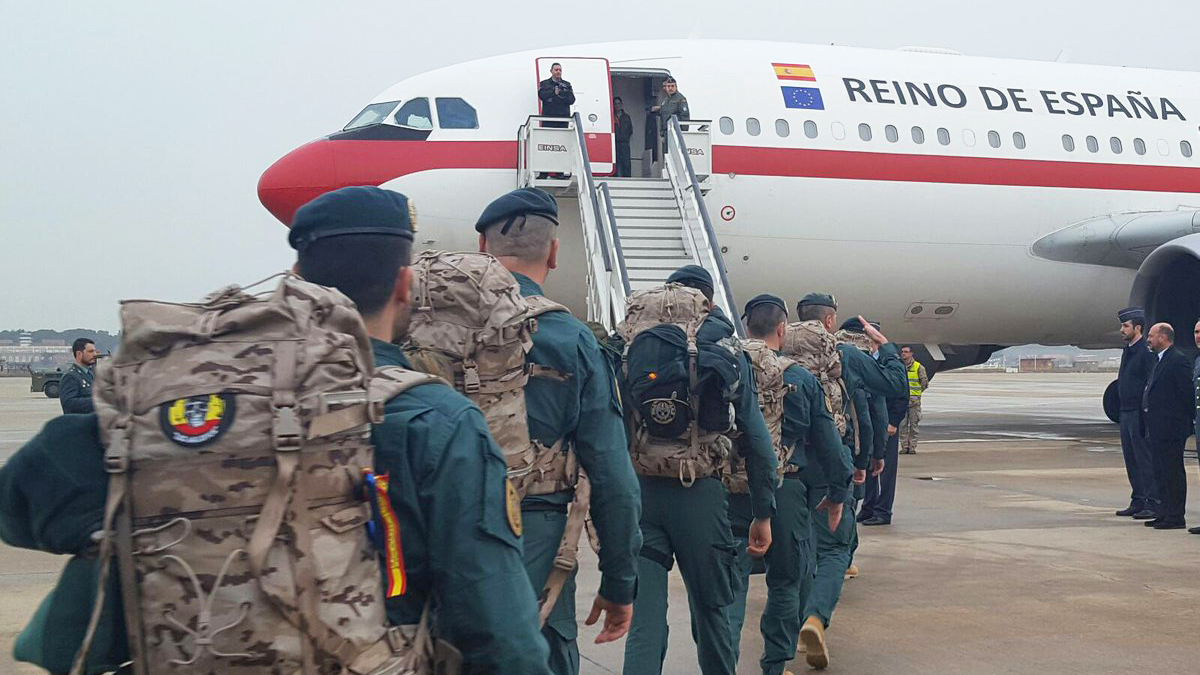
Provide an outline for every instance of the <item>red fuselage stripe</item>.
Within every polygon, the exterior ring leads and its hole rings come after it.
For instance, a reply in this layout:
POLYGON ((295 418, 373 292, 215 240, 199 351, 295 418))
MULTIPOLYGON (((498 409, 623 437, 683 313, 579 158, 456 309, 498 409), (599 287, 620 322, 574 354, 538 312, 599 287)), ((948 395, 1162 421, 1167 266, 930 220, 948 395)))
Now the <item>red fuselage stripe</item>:
POLYGON ((1200 193, 1200 168, 1153 166, 1018 159, 903 154, 843 151, 729 146, 713 146, 714 173, 731 173, 748 175, 990 185, 1200 193))
MULTIPOLYGON (((746 175, 914 182, 1200 193, 1200 168, 1016 159, 715 145, 713 149, 713 172, 746 175)), ((326 141, 337 144, 334 154, 339 185, 378 184, 399 176, 431 169, 516 169, 516 141, 326 141)))

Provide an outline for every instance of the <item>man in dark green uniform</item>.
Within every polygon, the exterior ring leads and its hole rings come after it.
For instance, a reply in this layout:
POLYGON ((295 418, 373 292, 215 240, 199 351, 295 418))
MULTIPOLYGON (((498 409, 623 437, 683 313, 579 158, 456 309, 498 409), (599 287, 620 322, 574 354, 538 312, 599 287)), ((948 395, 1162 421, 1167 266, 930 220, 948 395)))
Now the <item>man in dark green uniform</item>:
MULTIPOLYGON (((871 476, 877 477, 883 471, 887 440, 887 407, 885 398, 864 388, 859 388, 852 397, 857 423, 852 431, 852 443, 851 449, 854 467, 853 482, 853 495, 856 505, 861 503, 866 497, 867 482, 871 476)), ((839 350, 855 348, 874 359, 877 353, 875 344, 864 332, 862 320, 857 316, 844 321, 836 335, 839 350)), ((851 562, 845 574, 846 579, 858 577, 859 569, 852 561, 858 543, 857 532, 851 552, 851 562)), ((875 331, 880 329, 879 323, 870 322, 875 331)))
MULTIPOLYGON (((411 389, 385 404, 385 421, 373 429, 377 469, 393 476, 387 493, 399 521, 409 590, 388 602, 388 617, 393 624, 416 624, 431 596, 437 609, 437 634, 462 652, 465 672, 548 673, 546 646, 538 631, 536 601, 522 566, 519 515, 507 508, 505 459, 489 435, 481 411, 447 385, 433 384, 411 389)), ((320 196, 298 211, 288 240, 298 252, 297 271, 309 280, 338 288, 357 303, 372 341, 376 365, 407 365, 402 352, 390 342, 405 333, 409 311, 409 258, 414 226, 406 197, 387 190, 354 187, 320 196)), ((89 548, 91 533, 100 527, 107 481, 95 416, 66 416, 53 420, 0 470, 0 536, 10 544, 78 556, 89 548)), ((96 574, 94 561, 75 556, 16 644, 15 657, 38 664, 53 673, 67 673, 90 611, 96 574)), ((124 660, 126 653, 119 610, 110 609, 90 654, 87 673, 103 672, 124 660)), ((120 593, 108 593, 114 604, 120 593)))
MULTIPOLYGON (((877 476, 883 471, 887 442, 888 411, 885 397, 861 387, 853 396, 858 418, 855 438, 862 439, 853 445, 854 475, 854 493, 856 500, 865 499, 865 488, 868 475, 877 476)), ((853 317, 843 322, 836 336, 839 341, 839 349, 855 347, 874 359, 876 353, 874 343, 866 335, 860 317, 853 317)), ((877 322, 869 322, 876 331, 881 329, 877 322)))
POLYGON ((662 148, 665 156, 666 150, 666 136, 670 128, 670 119, 673 115, 682 121, 690 119, 690 111, 686 97, 678 91, 676 79, 668 75, 662 84, 663 95, 654 106, 650 108, 651 113, 658 113, 659 125, 659 135, 662 140, 662 148))
MULTIPOLYGON (((624 637, 631 623, 637 579, 637 553, 641 546, 639 488, 628 454, 624 425, 612 373, 591 329, 566 311, 550 311, 539 315, 528 360, 538 366, 524 389, 530 435, 548 448, 562 440, 573 449, 591 484, 591 513, 600 541, 601 583, 587 622, 590 626, 605 612, 605 627, 595 642, 604 643, 624 637), (549 368, 562 377, 539 377, 542 368, 549 368)), ((516 278, 523 297, 543 296, 541 285, 557 265, 557 204, 552 196, 536 188, 523 188, 496 199, 483 212, 476 225, 480 250, 494 255, 516 278)), ((522 503, 525 566, 534 590, 541 593, 552 571, 574 493, 570 488, 553 493, 527 496, 522 503)), ((572 571, 542 631, 550 647, 550 667, 557 675, 573 675, 579 671, 575 601, 575 575, 572 571)))
POLYGON ((59 401, 64 414, 93 412, 92 388, 94 377, 94 368, 97 358, 97 352, 94 342, 87 338, 78 338, 73 342, 72 349, 74 362, 61 378, 59 390, 59 401))
MULTIPOLYGON (((817 508, 830 530, 836 530, 842 517, 851 476, 849 455, 840 438, 819 381, 804 367, 794 363, 784 371, 784 381, 792 389, 785 395, 781 443, 793 451, 781 483, 776 490, 776 514, 772 521, 772 545, 764 558, 768 596, 760 622, 764 648, 760 664, 764 675, 781 675, 786 663, 794 658, 801 624, 800 590, 803 579, 812 576, 812 554, 808 493, 800 472, 810 463, 821 463, 825 475, 832 477, 817 508)), ((783 300, 773 295, 759 295, 748 302, 744 313, 749 336, 776 350, 781 347, 786 329, 787 311, 783 300)), ((748 555, 739 552, 739 575, 735 601, 730 607, 732 639, 736 653, 744 620, 747 591, 752 562, 748 555)), ((730 498, 730 518, 735 535, 742 545, 750 520, 750 506, 748 495, 734 494, 730 498)))
MULTIPOLYGON (((824 634, 840 595, 846 572, 857 544, 853 493, 848 497, 844 516, 836 529, 814 515, 820 501, 813 496, 825 494, 829 480, 820 464, 814 463, 805 468, 803 479, 809 489, 809 504, 814 513, 813 522, 816 565, 811 584, 802 588, 803 614, 804 621, 799 638, 805 647, 807 664, 816 668, 827 668, 829 657, 824 634)), ((862 390, 888 398, 900 395, 907 388, 907 376, 897 350, 880 331, 864 322, 863 331, 874 343, 879 354, 878 360, 856 347, 846 344, 838 345, 843 381, 848 395, 846 405, 862 390)), ((818 320, 830 333, 837 324, 837 306, 831 294, 813 293, 804 297, 796 306, 801 321, 818 320)), ((848 446, 853 448, 853 437, 849 436, 848 446)), ((847 434, 855 432, 851 424, 847 434)))
MULTIPOLYGON (((623 672, 629 675, 660 674, 667 644, 667 574, 676 559, 688 593, 700 671, 705 675, 727 675, 735 671, 736 659, 729 621, 729 606, 734 600, 733 582, 738 553, 728 519, 728 492, 718 476, 700 476, 688 488, 676 477, 639 476, 643 503, 641 527, 644 539, 639 559, 639 589, 632 626, 626 646, 623 672)), ((734 447, 746 460, 753 520, 749 526, 749 553, 762 557, 771 546, 771 520, 775 511, 774 499, 776 460, 773 443, 760 409, 751 365, 745 352, 740 352, 739 387, 734 404, 737 430, 741 433, 734 447)), ((711 304, 714 290, 711 276, 702 268, 691 264, 674 272, 667 280, 701 290, 711 304)), ((714 329, 732 333, 732 323, 716 305, 700 328, 700 333, 714 329)))

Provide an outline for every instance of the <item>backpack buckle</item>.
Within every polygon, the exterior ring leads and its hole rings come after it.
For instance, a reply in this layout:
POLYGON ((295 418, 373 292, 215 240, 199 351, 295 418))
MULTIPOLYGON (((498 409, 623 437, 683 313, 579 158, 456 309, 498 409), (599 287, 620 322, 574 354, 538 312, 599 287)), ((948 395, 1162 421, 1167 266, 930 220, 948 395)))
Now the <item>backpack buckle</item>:
POLYGON ((279 451, 292 451, 300 449, 302 428, 293 406, 273 406, 273 418, 272 435, 274 448, 279 451))
POLYGON ((464 364, 463 378, 464 376, 464 391, 469 394, 478 393, 481 386, 481 380, 475 363, 464 364))
POLYGON ((129 449, 128 430, 123 424, 114 428, 115 433, 105 451, 104 460, 104 467, 106 472, 111 474, 126 473, 129 468, 129 449))

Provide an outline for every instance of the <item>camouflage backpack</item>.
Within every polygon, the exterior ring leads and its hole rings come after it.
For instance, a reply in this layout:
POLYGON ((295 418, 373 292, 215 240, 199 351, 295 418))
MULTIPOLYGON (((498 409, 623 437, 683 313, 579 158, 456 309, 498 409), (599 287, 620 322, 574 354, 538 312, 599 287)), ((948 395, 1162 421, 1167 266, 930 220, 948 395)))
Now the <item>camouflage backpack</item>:
POLYGON ((834 333, 836 344, 848 344, 855 347, 868 354, 873 353, 876 349, 874 342, 864 332, 847 330, 843 329, 834 333))
POLYGON ((505 454, 510 479, 518 500, 530 495, 550 494, 571 489, 575 492, 553 570, 539 595, 540 619, 544 625, 577 561, 577 545, 584 527, 590 496, 590 488, 577 465, 574 453, 564 438, 548 448, 529 436, 524 389, 531 376, 563 380, 571 375, 527 361, 539 315, 569 309, 542 296, 523 297, 514 276, 498 261, 487 253, 428 251, 419 256, 413 265, 413 308, 406 351, 414 365, 442 375, 481 408, 491 434, 505 454))
POLYGON ((830 410, 840 435, 844 438, 847 432, 846 392, 842 378, 841 363, 834 336, 828 332, 819 320, 810 320, 788 324, 781 352, 804 367, 820 381, 830 410))
POLYGON ((631 416, 630 451, 634 470, 641 475, 676 477, 686 486, 691 486, 697 478, 718 474, 725 468, 733 446, 729 436, 733 423, 732 406, 726 401, 710 395, 710 402, 702 401, 699 332, 711 312, 711 304, 700 291, 674 282, 639 292, 626 299, 626 319, 615 329, 624 345, 622 376, 625 392, 624 396, 631 416), (703 425, 705 408, 726 411, 721 423, 703 425))
POLYGON ((260 675, 271 673, 383 675, 433 671, 428 618, 416 626, 388 628, 383 598, 402 593, 403 559, 387 556, 385 565, 402 583, 384 591, 378 553, 367 532, 374 504, 386 503, 386 476, 374 476, 370 424, 382 420, 383 403, 404 391, 437 378, 392 367, 373 372, 368 337, 353 304, 340 293, 286 275, 272 292, 257 296, 233 285, 194 305, 136 300, 123 302, 121 343, 115 357, 98 368, 94 397, 110 480, 100 552, 99 597, 73 672, 79 672, 97 624, 111 558, 115 553, 135 675, 260 675))
MULTIPOLYGON (((784 372, 796 362, 778 355, 761 339, 749 339, 741 341, 741 346, 749 355, 757 379, 759 403, 774 445, 777 457, 777 471, 781 479, 787 468, 795 447, 785 447, 782 442, 782 426, 786 395, 796 388, 784 381, 784 372)), ((730 469, 723 477, 723 481, 731 493, 749 493, 748 478, 743 460, 735 454, 730 456, 730 469)))
POLYGON ((439 364, 436 370, 450 376, 452 384, 482 409, 490 432, 505 454, 509 476, 519 496, 549 494, 575 487, 575 458, 561 440, 549 449, 529 437, 524 388, 530 377, 566 378, 565 374, 527 362, 539 314, 567 308, 542 297, 524 298, 514 277, 500 262, 487 253, 425 251, 413 264, 413 307, 406 350, 414 363, 439 364))

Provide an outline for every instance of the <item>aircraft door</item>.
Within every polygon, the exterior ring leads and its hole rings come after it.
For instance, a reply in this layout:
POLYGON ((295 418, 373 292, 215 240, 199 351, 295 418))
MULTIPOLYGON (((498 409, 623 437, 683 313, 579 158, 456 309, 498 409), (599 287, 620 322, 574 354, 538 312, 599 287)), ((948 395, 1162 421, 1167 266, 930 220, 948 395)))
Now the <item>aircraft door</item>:
MULTIPOLYGON (((563 67, 562 79, 570 83, 576 99, 569 112, 579 113, 593 173, 603 175, 612 174, 614 167, 614 146, 611 83, 608 60, 600 57, 540 57, 535 60, 538 83, 551 77, 551 65, 557 63, 563 67)), ((542 113, 542 103, 539 97, 537 110, 542 113)))

